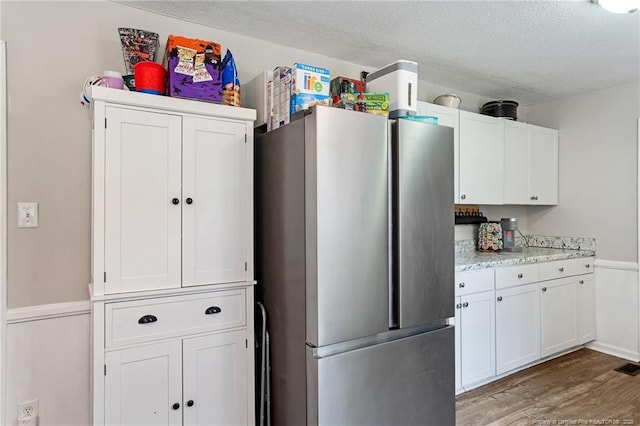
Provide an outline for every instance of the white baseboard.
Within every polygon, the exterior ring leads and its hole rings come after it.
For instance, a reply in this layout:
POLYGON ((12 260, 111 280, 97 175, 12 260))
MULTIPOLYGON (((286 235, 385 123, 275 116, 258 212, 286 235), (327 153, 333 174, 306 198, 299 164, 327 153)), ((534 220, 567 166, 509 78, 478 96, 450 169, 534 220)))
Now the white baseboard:
POLYGON ((625 359, 631 361, 636 362, 640 362, 640 352, 636 352, 614 346, 595 341, 586 345, 587 348, 603 353, 625 359))
POLYGON ((91 303, 87 300, 81 301, 41 305, 18 308, 8 309, 6 317, 7 324, 63 317, 77 315, 90 314, 91 310, 91 303))

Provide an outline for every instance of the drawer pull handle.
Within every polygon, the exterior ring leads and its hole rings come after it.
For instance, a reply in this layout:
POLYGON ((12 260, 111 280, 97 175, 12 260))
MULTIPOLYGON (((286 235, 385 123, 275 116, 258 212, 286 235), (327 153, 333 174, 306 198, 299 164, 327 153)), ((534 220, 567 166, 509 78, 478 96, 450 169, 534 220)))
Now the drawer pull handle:
POLYGON ((545 292, 547 291, 547 288, 546 287, 542 287, 542 291, 545 292))
POLYGON ((462 306, 464 307, 462 308, 465 308, 469 306, 469 303, 468 302, 464 302, 462 306))
POLYGON ((584 284, 584 280, 580 280, 579 283, 580 284, 582 284, 580 285, 584 284))
POLYGON ((564 272, 564 267, 560 267, 559 270, 560 272, 564 272))
POLYGON ((147 324, 151 323, 156 322, 158 321, 157 317, 153 315, 146 315, 142 317, 138 320, 139 325, 140 324, 147 324))
POLYGON ((192 407, 194 405, 194 401, 193 400, 189 400, 187 403, 188 408, 189 407, 192 407))
POLYGON ((464 282, 460 282, 462 283, 459 283, 459 288, 463 288, 465 287, 465 283, 464 282))
POLYGON ((498 303, 499 302, 503 300, 502 296, 499 296, 497 299, 498 303))
POLYGON ((175 402, 172 406, 173 410, 178 410, 180 408, 180 404, 176 402, 176 404, 175 402))
POLYGON ((212 306, 208 308, 207 308, 205 312, 206 315, 210 315, 219 313, 221 312, 221 308, 217 306, 212 306))
POLYGON ((458 303, 456 306, 457 309, 461 309, 462 308, 462 304, 458 303))
POLYGON ((523 277, 523 274, 521 273, 520 273, 516 276, 520 279, 524 278, 523 277))

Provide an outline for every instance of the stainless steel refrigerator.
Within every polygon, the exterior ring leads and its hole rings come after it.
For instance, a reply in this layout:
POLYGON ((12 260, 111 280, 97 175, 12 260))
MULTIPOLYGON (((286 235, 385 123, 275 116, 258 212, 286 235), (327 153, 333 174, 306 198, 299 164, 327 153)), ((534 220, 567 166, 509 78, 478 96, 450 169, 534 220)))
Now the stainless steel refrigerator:
POLYGON ((256 253, 258 296, 267 308, 270 339, 272 425, 446 425, 455 423, 454 370, 454 332, 445 319, 454 316, 453 305, 454 296, 453 129, 405 119, 389 121, 383 116, 317 106, 289 124, 255 139, 256 253))

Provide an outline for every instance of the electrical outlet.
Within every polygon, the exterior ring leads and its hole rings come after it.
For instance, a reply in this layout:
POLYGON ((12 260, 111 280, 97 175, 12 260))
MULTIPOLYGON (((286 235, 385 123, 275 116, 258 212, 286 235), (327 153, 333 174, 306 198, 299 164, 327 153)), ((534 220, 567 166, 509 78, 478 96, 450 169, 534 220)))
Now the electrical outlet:
POLYGON ((18 418, 27 418, 31 417, 36 418, 38 415, 39 402, 38 398, 33 400, 25 401, 18 404, 18 418))

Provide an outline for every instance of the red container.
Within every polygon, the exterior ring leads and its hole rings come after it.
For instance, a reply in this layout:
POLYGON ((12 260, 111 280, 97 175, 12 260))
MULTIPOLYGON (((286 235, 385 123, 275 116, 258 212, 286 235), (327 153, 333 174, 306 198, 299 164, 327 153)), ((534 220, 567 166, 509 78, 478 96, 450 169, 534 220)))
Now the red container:
POLYGON ((139 92, 156 94, 161 95, 165 95, 166 81, 166 71, 162 65, 149 61, 137 63, 134 67, 134 75, 136 91, 139 92))

